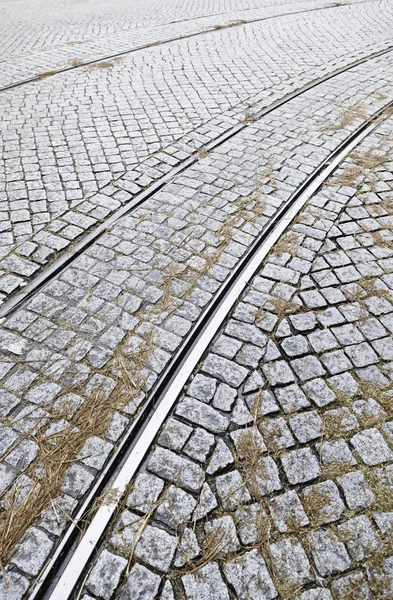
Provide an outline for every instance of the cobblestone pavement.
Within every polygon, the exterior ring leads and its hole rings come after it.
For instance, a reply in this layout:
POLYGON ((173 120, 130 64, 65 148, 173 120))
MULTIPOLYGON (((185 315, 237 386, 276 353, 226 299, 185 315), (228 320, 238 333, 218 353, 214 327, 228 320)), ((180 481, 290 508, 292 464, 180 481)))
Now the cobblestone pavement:
MULTIPOLYGON (((169 23, 164 18, 153 24, 139 26, 131 20, 127 29, 123 18, 121 27, 118 22, 111 32, 102 32, 97 36, 101 29, 95 24, 93 30, 88 32, 87 41, 83 41, 86 35, 79 21, 77 26, 79 40, 59 43, 49 48, 45 47, 39 50, 30 49, 27 54, 4 56, 0 64, 0 89, 37 77, 42 78, 51 76, 60 70, 72 67, 76 68, 82 64, 99 58, 118 54, 122 52, 131 52, 146 46, 159 44, 169 40, 205 33, 206 31, 244 24, 248 22, 271 19, 277 16, 333 7, 327 0, 297 0, 296 2, 263 6, 253 8, 221 12, 208 16, 208 11, 198 17, 179 18, 169 23)), ((75 26, 70 28, 67 24, 63 34, 75 33, 75 26)), ((355 4, 365 0, 353 0, 355 4)), ((23 34, 22 39, 26 41, 27 36, 23 34)), ((51 38, 53 42, 53 30, 51 38)))
MULTIPOLYGON (((276 99, 336 69, 389 46, 391 42, 391 7, 385 3, 364 3, 280 18, 279 25, 275 19, 211 32, 197 38, 177 41, 124 57, 118 63, 111 61, 61 74, 1 94, 3 132, 0 146, 3 160, 0 167, 0 258, 0 294, 6 298, 72 245, 140 191, 204 145, 276 99), (358 24, 348 32, 347 19, 358 24), (305 25, 307 29, 307 46, 303 43, 305 25)), ((185 31, 182 23, 176 31, 185 31)))
POLYGON ((126 497, 124 510, 112 528, 88 576, 84 598, 165 599, 181 598, 225 600, 231 598, 261 600, 279 598, 316 599, 385 599, 393 597, 393 447, 392 394, 393 366, 393 194, 393 119, 389 119, 359 147, 309 203, 266 260, 214 342, 161 431, 126 497))
POLYGON ((136 0, 131 3, 126 0, 108 0, 101 2, 95 0, 93 8, 89 3, 74 2, 67 4, 51 0, 42 0, 39 5, 33 5, 25 0, 19 0, 17 4, 2 2, 0 9, 1 22, 0 35, 2 42, 0 52, 0 58, 6 60, 11 57, 17 58, 59 48, 66 49, 67 45, 79 44, 124 31, 134 32, 138 29, 179 22, 184 22, 210 16, 221 15, 225 17, 229 14, 241 12, 244 16, 249 11, 262 8, 268 12, 276 8, 284 12, 295 4, 299 7, 308 7, 310 0, 300 0, 289 2, 285 0, 201 0, 189 2, 182 0, 136 0))
MULTIPOLYGON (((141 51, 100 68, 76 69, 0 94, 5 125, 2 143, 5 172, 0 177, 2 214, 0 291, 5 299, 82 236, 197 150, 197 161, 110 228, 47 285, 0 325, 0 400, 0 600, 22 600, 41 571, 73 513, 94 482, 161 373, 241 257, 279 209, 348 136, 393 98, 393 52, 378 55, 312 88, 260 118, 259 110, 319 77, 389 47, 391 40, 391 8, 387 2, 365 2, 236 26, 141 51), (245 128, 211 152, 199 149, 240 122, 245 128)), ((239 303, 160 434, 126 502, 127 508, 104 544, 87 579, 84 598, 119 599, 302 598, 393 598, 393 577, 389 555, 392 439, 390 389, 393 376, 391 180, 392 117, 387 119, 314 198, 277 246, 239 303)), ((272 3, 229 1, 177 3, 170 1, 129 6, 120 32, 115 29, 124 7, 119 3, 107 28, 105 6, 93 20, 84 19, 81 5, 73 16, 83 34, 66 29, 72 15, 28 25, 28 18, 9 30, 7 56, 51 52, 79 36, 92 42, 91 57, 110 40, 114 47, 134 27, 132 45, 156 35, 182 35, 222 12, 226 24, 240 11, 267 16, 324 6, 323 2, 272 3), (192 24, 168 25, 175 15, 192 24)))

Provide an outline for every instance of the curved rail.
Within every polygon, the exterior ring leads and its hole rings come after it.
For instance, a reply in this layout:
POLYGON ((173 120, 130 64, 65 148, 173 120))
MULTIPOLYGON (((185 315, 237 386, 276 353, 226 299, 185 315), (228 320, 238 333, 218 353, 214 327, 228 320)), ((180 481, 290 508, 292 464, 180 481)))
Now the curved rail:
MULTIPOLYGON (((223 29, 244 26, 254 23, 288 16, 337 8, 343 4, 331 2, 325 6, 286 12, 275 15, 247 20, 241 20, 230 22, 228 24, 220 26, 214 25, 206 27, 196 32, 162 40, 156 40, 147 44, 144 44, 131 49, 108 55, 98 58, 48 72, 45 78, 52 77, 56 75, 97 64, 101 62, 113 60, 146 49, 159 45, 165 45, 174 42, 192 38, 201 35, 218 31, 223 29)), ((32 77, 0 88, 0 93, 14 89, 30 83, 41 81, 44 74, 38 74, 32 77)), ((183 23, 192 19, 184 19, 186 20, 172 22, 168 25, 183 23)), ((361 0, 356 5, 372 2, 375 0, 361 0)), ((218 15, 210 15, 214 18, 218 15)), ((202 17, 197 17, 195 20, 202 17)))
MULTIPOLYGON (((36 293, 43 289, 56 276, 66 268, 122 217, 131 213, 139 207, 176 176, 200 160, 201 152, 210 152, 229 140, 249 126, 248 122, 244 121, 230 128, 223 134, 197 150, 193 154, 156 181, 150 186, 135 196, 74 245, 70 251, 66 251, 48 267, 43 270, 35 277, 20 291, 4 302, 0 307, 0 324, 16 310, 21 307, 36 293)), ((355 61, 349 65, 341 67, 303 86, 253 114, 256 121, 295 98, 325 82, 364 63, 389 53, 393 50, 393 45, 355 61)))

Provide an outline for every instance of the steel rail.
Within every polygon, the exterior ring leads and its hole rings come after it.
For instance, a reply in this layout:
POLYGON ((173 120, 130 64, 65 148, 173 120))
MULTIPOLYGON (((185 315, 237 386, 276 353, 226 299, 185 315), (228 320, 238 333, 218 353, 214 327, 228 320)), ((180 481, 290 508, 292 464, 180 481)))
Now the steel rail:
MULTIPOLYGON (((158 40, 134 48, 87 61, 80 64, 62 68, 52 71, 45 79, 64 73, 118 58, 160 45, 160 46, 214 32, 224 29, 243 26, 250 24, 288 16, 314 12, 341 7, 343 5, 331 3, 325 6, 284 13, 271 16, 252 19, 244 22, 241 20, 218 27, 216 25, 208 26, 203 30, 193 33, 167 39, 162 41, 158 40)), ((42 81, 42 73, 27 79, 0 88, 0 93, 12 90, 25 85, 42 81)), ((356 6, 360 4, 373 3, 375 0, 365 0, 352 4, 345 5, 346 7, 351 6, 356 6)), ((174 21, 166 25, 182 23, 184 21, 174 21)), ((210 14, 208 17, 198 17, 194 19, 210 18, 210 14)), ((217 15, 212 15, 211 18, 217 17, 217 15)))
MULTIPOLYGON (((203 145, 190 156, 157 180, 144 190, 135 195, 132 199, 117 210, 92 231, 84 236, 73 246, 72 250, 66 251, 49 266, 44 269, 18 292, 3 302, 0 308, 0 324, 4 322, 6 318, 11 316, 15 310, 25 305, 34 294, 42 290, 52 279, 66 268, 121 218, 133 212, 178 175, 201 160, 200 152, 210 152, 253 124, 242 122, 228 129, 228 130, 207 144, 203 145)), ((256 121, 295 98, 327 81, 360 65, 389 53, 393 51, 393 45, 387 48, 370 54, 353 62, 349 65, 338 68, 329 73, 306 84, 297 90, 285 95, 280 99, 273 102, 268 106, 252 114, 256 121)))
POLYGON ((31 594, 29 599, 44 598, 52 600, 68 600, 76 586, 91 556, 108 527, 119 505, 120 498, 146 455, 159 429, 172 408, 188 379, 247 285, 258 270, 270 250, 306 203, 354 148, 377 127, 385 110, 393 106, 392 100, 367 120, 331 153, 284 204, 256 239, 199 318, 190 334, 175 354, 156 384, 138 415, 125 433, 117 449, 116 455, 111 458, 90 496, 90 501, 81 507, 62 540, 55 554, 48 563, 31 594), (118 498, 99 508, 78 545, 71 537, 79 532, 78 521, 84 519, 92 501, 105 487, 105 480, 111 483, 105 488, 112 491, 110 497, 118 498), (56 569, 65 553, 62 573, 56 579, 56 569), (55 580, 51 587, 49 580, 52 576, 55 580))

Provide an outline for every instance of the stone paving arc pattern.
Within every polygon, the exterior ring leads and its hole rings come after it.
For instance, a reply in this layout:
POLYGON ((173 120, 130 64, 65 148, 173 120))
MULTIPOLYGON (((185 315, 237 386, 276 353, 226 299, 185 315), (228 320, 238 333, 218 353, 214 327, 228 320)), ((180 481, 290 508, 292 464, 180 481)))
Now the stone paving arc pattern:
MULTIPOLYGON (((265 184, 265 214, 251 219, 258 227, 243 222, 226 251, 217 257, 218 264, 208 277, 204 276, 185 304, 166 322, 160 319, 159 346, 154 351, 155 360, 150 365, 150 375, 155 378, 180 340, 175 334, 186 334, 192 320, 196 318, 222 279, 269 217, 319 162, 363 120, 368 110, 370 114, 386 103, 382 90, 391 97, 390 71, 391 56, 387 55, 326 83, 255 123, 233 141, 203 160, 161 193, 139 212, 142 222, 138 225, 137 217, 127 217, 109 234, 83 256, 42 294, 9 321, 2 333, 4 346, 11 350, 18 364, 4 364, 5 376, 3 398, 11 412, 21 400, 17 420, 23 428, 26 419, 26 400, 40 421, 52 403, 61 400, 62 388, 78 383, 82 396, 87 394, 92 382, 83 390, 86 381, 97 381, 103 374, 110 389, 114 384, 103 367, 124 335, 124 329, 137 326, 133 317, 141 304, 153 304, 158 301, 152 275, 156 277, 157 269, 145 268, 152 259, 151 228, 152 224, 173 228, 167 243, 178 248, 172 257, 183 262, 194 255, 200 234, 199 217, 191 239, 181 232, 187 222, 183 211, 188 200, 191 219, 198 215, 198 203, 206 234, 199 238, 213 250, 217 243, 214 234, 226 220, 231 203, 242 198, 250 198, 258 189, 258 182, 250 188, 250 180, 255 177, 265 184), (355 104, 362 101, 366 112, 347 125, 348 130, 336 129, 342 115, 342 108, 349 101, 355 104), (204 191, 197 204, 190 191, 198 179, 204 191), (214 173, 214 164, 222 187, 206 181, 206 173, 214 173), (294 162, 309 164, 305 172, 293 172, 294 162), (288 136, 278 137, 274 131, 279 124, 288 136), (244 158, 234 178, 234 167, 239 161, 240 148, 244 158), (182 188, 186 193, 179 209, 173 199, 181 197, 182 188), (91 336, 99 338, 99 345, 92 349, 91 336), (93 295, 86 297, 86 286, 95 288, 93 295), (123 287, 123 298, 118 306, 115 301, 123 287), (304 138, 299 148, 290 140, 304 138), (124 279, 125 269, 131 270, 131 278, 124 279), (229 189, 236 185, 235 190, 228 193, 226 181, 231 182, 229 189), (328 118, 333 128, 325 128, 328 118), (113 259, 113 267, 104 264, 113 259), (262 148, 261 155, 256 150, 256 146, 262 148), (310 103, 315 113, 310 115, 310 103), (23 363, 26 357, 28 369, 23 363)), ((87 455, 100 456, 100 462, 88 457, 73 469, 64 490, 68 493, 62 500, 68 508, 76 504, 72 498, 80 496, 82 478, 89 484, 126 424, 129 408, 123 414, 117 413, 108 439, 92 438, 87 447, 87 455)), ((18 564, 24 573, 33 577, 39 560, 41 566, 61 528, 53 532, 53 514, 46 525, 41 523, 27 534, 27 546, 39 537, 41 552, 28 566, 24 561, 32 561, 26 555, 18 564)), ((11 442, 15 446, 6 454, 3 473, 5 487, 16 474, 11 465, 27 451, 11 431, 11 442)), ((162 227, 157 232, 161 240, 158 250, 165 250, 162 241, 164 231, 162 227)), ((173 289, 178 298, 180 279, 173 289)), ((163 257, 157 252, 158 267, 163 257)), ((73 402, 79 403, 82 398, 72 397, 73 402)), ((143 336, 144 330, 142 326, 137 332, 143 336)), ((188 266, 199 267, 192 260, 188 266)))
MULTIPOLYGON (((233 11, 246 11, 262 8, 286 7, 288 3, 284 0, 268 0, 268 2, 259 0, 213 0, 192 2, 181 0, 177 2, 170 0, 165 3, 157 0, 133 2, 114 0, 114 2, 94 3, 94 11, 91 6, 73 3, 71 10, 65 3, 53 10, 54 3, 40 3, 39 7, 35 4, 32 16, 31 11, 32 6, 28 1, 24 6, 19 1, 16 15, 12 13, 13 4, 2 8, 1 51, 4 58, 21 56, 39 51, 53 50, 57 47, 81 42, 87 39, 92 39, 119 32, 119 30, 133 31, 138 29, 181 21, 193 20, 211 15, 221 15, 225 16, 233 11)), ((297 4, 302 7, 308 0, 298 0, 297 4)))
MULTIPOLYGON (((150 44, 161 43, 174 38, 206 33, 209 29, 222 28, 238 23, 239 25, 259 19, 264 20, 277 16, 323 8, 331 8, 331 4, 325 0, 310 0, 298 2, 290 4, 271 6, 261 8, 235 11, 208 17, 205 15, 196 19, 178 20, 172 23, 140 28, 132 32, 132 38, 129 31, 119 30, 92 40, 76 43, 68 42, 66 46, 57 46, 48 50, 38 51, 18 58, 13 56, 0 62, 0 88, 20 83, 38 76, 53 75, 56 71, 74 66, 78 67, 84 63, 124 52, 128 52, 150 44)), ((358 0, 361 4, 365 0, 358 0)))
MULTIPOLYGON (((156 123, 144 123, 143 118, 158 120, 148 113, 156 114, 157 95, 149 99, 141 97, 136 102, 145 106, 143 112, 132 109, 128 117, 129 101, 124 98, 120 106, 107 107, 109 122, 105 124, 107 117, 103 106, 94 102, 96 116, 92 119, 83 108, 77 122, 68 108, 55 130, 42 117, 59 119, 58 110, 47 106, 48 94, 52 102, 57 95, 60 106, 85 97, 86 73, 76 72, 26 87, 29 95, 12 93, 12 104, 19 104, 16 115, 11 106, 5 120, 14 122, 5 135, 3 150, 6 161, 2 197, 4 210, 0 236, 4 255, 12 251, 4 266, 8 275, 1 283, 3 295, 11 294, 23 280, 29 279, 44 265, 49 264, 59 252, 71 246, 76 239, 129 199, 131 194, 147 185, 160 174, 226 129, 228 124, 236 124, 244 118, 243 112, 249 102, 267 105, 272 98, 269 86, 276 87, 280 77, 284 79, 283 92, 293 91, 293 81, 286 82, 289 60, 293 67, 293 73, 300 72, 298 84, 302 85, 314 77, 326 73, 326 66, 322 66, 312 73, 308 73, 310 55, 300 47, 301 64, 297 67, 292 48, 301 42, 303 15, 296 30, 290 17, 281 22, 286 24, 287 49, 281 43, 269 49, 270 57, 265 50, 258 50, 258 31, 265 29, 270 40, 274 39, 274 28, 268 23, 248 26, 241 35, 245 63, 250 61, 250 42, 255 46, 255 72, 247 66, 250 78, 248 92, 243 74, 241 88, 236 86, 235 98, 241 102, 234 114, 231 99, 222 100, 227 84, 223 81, 207 94, 206 100, 200 99, 206 92, 189 89, 192 104, 196 97, 198 117, 186 98, 180 112, 179 98, 175 99, 170 115, 156 123), (107 183, 132 167, 124 182, 120 182, 121 189, 107 183), (24 120, 25 104, 28 97, 36 115, 24 120), (74 82, 73 101, 67 89, 70 82, 74 82), (93 195, 98 188, 109 198, 93 195), (254 92, 262 85, 263 90, 258 97, 254 92), (163 143, 164 155, 156 150, 163 143), (37 104, 37 89, 43 105, 37 104), (262 73, 274 68, 267 77, 262 73), (91 139, 99 133, 99 142, 91 139), (19 182, 22 174, 27 182, 19 182), (227 117, 220 117, 225 108, 227 117), (75 128, 81 125, 81 135, 75 128), (140 123, 136 129, 135 117, 140 123)), ((358 56, 361 38, 368 48, 359 53, 364 56, 370 51, 369 19, 377 19, 369 11, 375 9, 374 5, 359 5, 361 29, 351 34, 356 38, 349 45, 347 31, 342 36, 343 49, 339 50, 337 44, 339 22, 334 17, 329 30, 326 17, 322 33, 316 13, 309 16, 309 39, 313 27, 320 57, 317 62, 325 65, 329 44, 332 55, 332 69, 343 64, 341 59, 333 60, 344 52, 355 52, 343 59, 349 63, 358 56)), ((90 97, 95 99, 95 85, 109 84, 108 97, 114 99, 114 86, 118 87, 124 64, 97 73, 96 69, 86 75, 92 83, 90 97)), ((214 65, 215 70, 224 55, 221 41, 240 36, 239 30, 211 33, 207 71, 214 65)), ((195 52, 200 54, 200 42, 183 41, 169 46, 177 61, 184 62, 183 52, 188 48, 190 64, 195 52)), ((143 78, 151 78, 150 68, 158 70, 157 51, 164 61, 168 48, 150 50, 152 64, 143 76, 144 58, 129 58, 130 64, 140 64, 143 78)), ((232 60, 234 83, 239 74, 230 54, 237 43, 229 43, 225 70, 232 60)), ((387 37, 387 27, 388 19, 379 19, 382 39, 387 37)), ((0 98, 7 105, 11 100, 11 93, 5 93, 0 98)), ((387 43, 372 43, 373 50, 385 47, 387 43)), ((375 27, 373 35, 380 35, 375 27)))
POLYGON ((392 513, 393 459, 392 413, 393 349, 392 212, 393 120, 389 119, 357 149, 325 186, 313 197, 286 235, 279 251, 274 248, 227 322, 165 424, 128 494, 127 508, 113 526, 91 567, 82 598, 187 598, 252 599, 295 598, 299 600, 389 599, 393 597, 393 526, 392 513), (133 563, 129 569, 129 555, 139 531, 141 536, 133 552, 133 563), (213 547, 211 533, 218 542, 213 547))

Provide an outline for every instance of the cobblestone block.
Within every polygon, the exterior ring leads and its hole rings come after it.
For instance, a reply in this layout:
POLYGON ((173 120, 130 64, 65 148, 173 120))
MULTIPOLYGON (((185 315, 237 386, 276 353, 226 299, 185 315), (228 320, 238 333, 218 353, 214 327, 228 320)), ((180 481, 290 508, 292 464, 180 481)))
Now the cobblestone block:
POLYGON ((231 472, 217 477, 215 481, 218 495, 224 508, 229 509, 235 509, 240 504, 244 504, 251 500, 251 497, 239 472, 237 471, 233 471, 231 472))
POLYGON ((255 600, 270 600, 274 598, 278 595, 272 580, 268 571, 264 560, 257 550, 252 550, 243 555, 228 562, 224 565, 224 569, 226 577, 235 590, 238 600, 245 600, 250 596, 255 600))
POLYGON ((212 403, 214 408, 227 412, 231 410, 234 403, 236 399, 237 394, 237 390, 231 387, 224 383, 220 383, 218 386, 214 396, 213 403, 212 403))
POLYGON ((213 447, 215 443, 215 439, 214 436, 208 433, 202 428, 197 428, 184 448, 185 455, 186 454, 191 458, 200 462, 205 462, 213 447))
POLYGON ((320 437, 322 433, 322 420, 316 411, 306 411, 289 419, 289 423, 292 431, 300 443, 305 443, 320 437))
POLYGON ((291 490, 270 500, 269 507, 270 512, 275 525, 281 533, 297 529, 301 527, 309 524, 309 520, 305 512, 297 494, 294 490, 291 490))
POLYGON ((311 567, 304 550, 300 543, 294 541, 289 538, 285 538, 275 543, 270 545, 270 549, 274 563, 274 565, 277 570, 279 577, 283 585, 297 589, 301 586, 313 581, 314 578, 311 569, 311 567))
POLYGON ((304 491, 302 495, 303 504, 311 520, 319 524, 326 524, 338 520, 345 510, 345 506, 341 498, 337 486, 331 480, 307 487, 304 491))
POLYGON ((204 529, 206 535, 214 539, 218 555, 224 556, 235 552, 241 547, 237 536, 235 524, 231 516, 225 516, 212 520, 205 524, 204 529))
POLYGON ((309 448, 304 448, 299 450, 293 450, 283 455, 281 458, 282 463, 285 474, 291 484, 305 483, 314 479, 320 475, 321 470, 317 459, 309 448))
POLYGON ((352 517, 353 518, 338 526, 338 530, 342 540, 344 541, 349 552, 353 560, 360 561, 373 555, 381 545, 381 540, 379 535, 374 530, 369 519, 365 516, 352 517))
POLYGON ((319 572, 323 577, 342 572, 350 568, 351 564, 350 558, 345 548, 345 546, 332 532, 320 530, 311 532, 308 537, 311 553, 314 561, 319 572))
POLYGON ((351 438, 351 444, 359 454, 364 463, 370 466, 377 465, 392 460, 393 454, 380 432, 377 429, 373 428, 362 431, 351 438))
POLYGON ((282 361, 276 361, 264 364, 262 367, 264 374, 269 382, 271 386, 279 385, 283 385, 294 382, 295 378, 293 373, 291 369, 286 362, 282 361))
POLYGON ((132 568, 129 575, 126 586, 124 587, 120 596, 121 600, 153 600, 157 595, 161 581, 160 577, 142 565, 136 564, 132 568))
POLYGON ((205 361, 203 365, 203 371, 218 379, 224 383, 226 383, 234 387, 238 387, 245 379, 248 374, 248 370, 245 368, 231 361, 216 355, 210 354, 205 361))
POLYGON ((209 475, 213 475, 231 465, 234 464, 234 459, 232 454, 228 447, 222 440, 218 440, 216 447, 212 455, 207 468, 207 472, 209 475))
POLYGON ((204 480, 204 473, 200 467, 188 460, 177 455, 171 451, 161 448, 156 448, 148 463, 148 469, 153 473, 160 476, 169 481, 174 481, 179 485, 187 490, 196 492, 201 488, 204 480))
POLYGON ((203 518, 218 506, 217 500, 210 487, 206 482, 203 486, 198 499, 198 504, 193 514, 193 519, 198 520, 203 518))
POLYGON ((370 488, 367 484, 363 474, 361 471, 356 471, 337 478, 337 481, 342 489, 344 494, 346 503, 350 509, 366 509, 374 503, 375 499, 374 495, 370 488))
POLYGON ((1 576, 0 581, 0 600, 22 600, 25 593, 29 586, 29 581, 25 577, 18 573, 10 571, 7 569, 5 573, 6 579, 6 587, 4 580, 4 575, 1 576))
POLYGON ((331 587, 334 597, 340 600, 355 594, 358 600, 372 600, 371 592, 363 574, 361 573, 351 573, 332 582, 331 587))
POLYGON ((200 374, 197 374, 191 383, 188 389, 188 395, 199 400, 207 403, 213 398, 216 388, 217 382, 213 379, 200 374))
POLYGON ((184 586, 188 600, 209 600, 213 597, 217 600, 229 600, 229 594, 226 586, 223 581, 218 565, 214 562, 210 562, 199 570, 199 574, 190 574, 182 577, 182 582, 184 586))
POLYGON ((185 444, 193 431, 192 428, 179 421, 175 419, 171 418, 166 423, 158 439, 158 442, 160 445, 172 450, 178 451, 182 449, 185 444))
POLYGON ((155 512, 155 517, 173 529, 177 530, 182 524, 187 522, 196 507, 196 501, 191 495, 172 485, 166 490, 162 501, 155 512))
POLYGON ((235 513, 235 520, 240 541, 244 545, 256 544, 261 541, 263 531, 265 527, 268 527, 268 518, 266 513, 257 502, 250 505, 239 508, 235 513))
POLYGON ((12 561, 14 563, 24 572, 30 575, 38 575, 53 546, 53 543, 45 533, 36 528, 31 528, 18 547, 12 561))
POLYGON ((127 566, 127 560, 104 549, 100 555, 88 578, 86 585, 89 590, 102 598, 109 599, 118 585, 121 576, 127 566))
POLYGON ((202 427, 213 433, 222 433, 226 431, 229 425, 229 419, 213 408, 197 400, 190 398, 186 398, 178 404, 175 412, 178 416, 182 417, 191 423, 202 427))
POLYGON ((281 407, 287 415, 288 414, 294 412, 306 407, 311 406, 305 395, 301 389, 298 385, 294 384, 295 385, 287 386, 282 388, 278 388, 275 390, 275 394, 279 402, 281 407))

